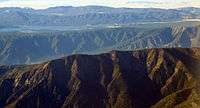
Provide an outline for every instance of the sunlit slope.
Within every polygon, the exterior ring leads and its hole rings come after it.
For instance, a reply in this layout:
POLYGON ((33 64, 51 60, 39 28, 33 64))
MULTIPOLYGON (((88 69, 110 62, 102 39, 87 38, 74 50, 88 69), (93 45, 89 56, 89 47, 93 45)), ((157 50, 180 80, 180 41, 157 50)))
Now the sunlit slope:
POLYGON ((13 108, 18 107, 26 107, 33 108, 37 107, 70 108, 76 107, 77 108, 133 108, 170 108, 174 107, 181 108, 197 108, 200 106, 199 83, 199 75, 200 51, 198 48, 186 49, 177 48, 175 49, 154 49, 122 52, 120 51, 113 51, 109 53, 94 55, 74 55, 51 61, 39 64, 33 65, 9 66, 2 66, 0 67, 2 75, 0 77, 0 105, 13 108))

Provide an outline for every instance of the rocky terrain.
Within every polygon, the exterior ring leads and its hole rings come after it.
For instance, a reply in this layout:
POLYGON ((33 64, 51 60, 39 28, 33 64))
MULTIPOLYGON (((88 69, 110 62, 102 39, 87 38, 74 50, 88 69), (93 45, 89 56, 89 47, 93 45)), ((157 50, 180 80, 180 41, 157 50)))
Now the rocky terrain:
POLYGON ((198 21, 196 25, 193 24, 189 26, 182 23, 178 24, 179 25, 174 24, 167 26, 160 27, 159 24, 154 24, 132 27, 105 28, 94 29, 80 30, 56 31, 48 31, 26 32, 9 32, 11 31, 5 32, 0 32, 0 64, 25 64, 37 63, 43 61, 50 60, 53 58, 57 58, 68 55, 79 53, 84 53, 88 54, 101 53, 113 50, 128 50, 149 48, 178 47, 186 48, 195 47, 199 47, 200 36, 199 33, 200 27, 198 21))
POLYGON ((69 56, 43 63, 31 65, 24 65, 2 66, 0 68, 0 107, 13 108, 151 108, 196 108, 200 107, 199 77, 200 49, 198 48, 184 49, 180 48, 162 49, 153 49, 130 51, 110 51, 112 52, 96 55, 84 55, 82 54, 69 56))

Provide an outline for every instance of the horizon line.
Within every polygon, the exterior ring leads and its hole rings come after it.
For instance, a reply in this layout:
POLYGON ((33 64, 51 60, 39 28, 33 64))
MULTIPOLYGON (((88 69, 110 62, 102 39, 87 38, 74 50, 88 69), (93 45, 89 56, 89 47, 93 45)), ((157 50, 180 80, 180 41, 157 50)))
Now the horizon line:
POLYGON ((125 8, 123 9, 161 9, 165 10, 176 9, 191 8, 199 8, 200 10, 200 7, 192 6, 177 7, 171 8, 167 8, 153 7, 122 7, 124 6, 120 7, 109 6, 101 5, 92 5, 78 6, 66 5, 62 5, 60 6, 52 6, 41 8, 27 7, 12 6, 10 6, 0 7, 0 9, 7 8, 15 8, 28 9, 39 10, 43 10, 52 8, 61 7, 71 7, 75 8, 82 7, 105 7, 110 8, 121 9, 125 8))

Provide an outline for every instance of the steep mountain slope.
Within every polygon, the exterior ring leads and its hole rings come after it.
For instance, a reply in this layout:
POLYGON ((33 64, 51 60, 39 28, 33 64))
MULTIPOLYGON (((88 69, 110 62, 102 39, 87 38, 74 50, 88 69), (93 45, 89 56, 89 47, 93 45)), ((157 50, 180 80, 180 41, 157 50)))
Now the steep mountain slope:
POLYGON ((155 49, 132 51, 123 52, 117 51, 111 51, 113 52, 97 55, 74 55, 51 61, 40 64, 30 65, 11 66, 11 67, 4 66, 0 67, 2 73, 0 77, 0 107, 5 106, 11 108, 15 107, 20 108, 24 107, 33 108, 47 107, 50 108, 97 108, 147 108, 151 107, 156 108, 171 108, 176 107, 181 108, 185 107, 190 108, 195 108, 200 107, 199 82, 199 77, 200 49, 196 48, 188 49, 175 48, 177 49, 155 49))
POLYGON ((146 26, 128 27, 106 28, 92 29, 86 30, 52 31, 48 31, 26 32, 1 32, 0 37, 0 64, 16 64, 33 63, 51 59, 59 57, 66 55, 77 53, 100 53, 113 50, 124 50, 141 49, 148 48, 171 47, 200 47, 199 43, 200 37, 199 33, 200 27, 198 26, 181 26, 180 24, 176 25, 173 24, 172 26, 168 26, 158 27, 156 25, 152 26, 146 26))

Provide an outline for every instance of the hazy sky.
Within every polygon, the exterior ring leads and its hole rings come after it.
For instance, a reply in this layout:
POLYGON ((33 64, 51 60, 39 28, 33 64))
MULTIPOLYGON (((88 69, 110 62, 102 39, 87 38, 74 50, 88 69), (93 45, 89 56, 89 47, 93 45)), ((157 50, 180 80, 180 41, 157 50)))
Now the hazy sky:
POLYGON ((123 7, 142 8, 147 8, 151 7, 158 8, 170 8, 189 7, 200 7, 200 0, 0 0, 0 7, 29 7, 37 9, 52 7, 57 6, 79 6, 94 5, 98 5, 116 7, 123 7))

